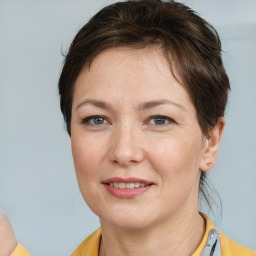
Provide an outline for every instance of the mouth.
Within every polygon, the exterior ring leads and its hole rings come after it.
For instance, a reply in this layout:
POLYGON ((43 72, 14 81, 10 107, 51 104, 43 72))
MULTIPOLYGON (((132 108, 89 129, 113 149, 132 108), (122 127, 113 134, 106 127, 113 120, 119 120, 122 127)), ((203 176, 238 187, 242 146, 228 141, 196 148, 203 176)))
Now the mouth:
POLYGON ((111 195, 120 199, 131 199, 143 194, 151 188, 154 184, 154 183, 148 181, 135 178, 130 178, 126 179, 120 178, 115 177, 102 182, 106 189, 111 195))
POLYGON ((106 183, 106 185, 110 185, 108 186, 121 189, 131 189, 143 187, 148 187, 146 186, 154 185, 150 183, 151 184, 146 184, 138 182, 130 183, 132 182, 126 183, 122 183, 124 182, 118 183, 119 182, 114 182, 112 183, 106 183))

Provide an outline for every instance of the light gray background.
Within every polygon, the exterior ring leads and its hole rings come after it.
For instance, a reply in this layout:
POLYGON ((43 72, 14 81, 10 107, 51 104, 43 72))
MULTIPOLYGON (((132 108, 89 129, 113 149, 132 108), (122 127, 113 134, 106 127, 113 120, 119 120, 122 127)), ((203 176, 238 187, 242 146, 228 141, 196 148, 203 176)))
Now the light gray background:
MULTIPOLYGON (((70 140, 65 131, 58 101, 57 83, 62 63, 61 49, 66 50, 79 28, 100 8, 115 1, 99 0, 94 1, 78 0, 21 0, 0 0, 0 204, 5 210, 15 230, 18 240, 24 244, 34 256, 54 256, 69 255, 85 237, 99 226, 99 222, 84 203, 77 186, 70 148, 70 140)), ((216 224, 223 232, 244 245, 256 250, 256 188, 255 184, 256 174, 256 102, 256 0, 235 1, 231 0, 192 0, 184 1, 215 26, 219 32, 223 43, 225 65, 231 80, 232 90, 226 115, 227 124, 217 164, 210 176, 222 199, 223 205, 223 219, 216 224)))

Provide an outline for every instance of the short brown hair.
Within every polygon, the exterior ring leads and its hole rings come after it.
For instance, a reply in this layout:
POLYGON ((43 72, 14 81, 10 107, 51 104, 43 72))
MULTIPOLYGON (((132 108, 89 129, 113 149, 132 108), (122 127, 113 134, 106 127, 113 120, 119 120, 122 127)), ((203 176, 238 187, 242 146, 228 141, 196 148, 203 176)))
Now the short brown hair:
POLYGON ((140 48, 155 45, 159 45, 163 50, 172 70, 172 63, 174 63, 182 80, 182 84, 187 90, 197 111, 199 124, 204 134, 207 135, 210 129, 216 125, 220 117, 224 115, 228 92, 230 88, 228 77, 223 66, 221 55, 221 43, 218 35, 215 29, 208 23, 188 7, 175 1, 165 2, 158 0, 132 0, 134 1, 119 2, 106 7, 101 10, 94 16, 90 20, 87 24, 82 27, 74 39, 66 56, 64 65, 59 80, 60 105, 65 120, 68 133, 70 134, 71 113, 74 84, 79 74, 81 69, 85 63, 91 63, 96 55, 105 49, 112 47, 122 46, 140 48))
MULTIPOLYGON (((64 64, 59 81, 60 104, 68 132, 70 135, 71 112, 74 87, 75 82, 81 70, 85 63, 90 65, 97 54, 108 48, 121 46, 135 48, 143 48, 156 45, 162 49, 170 66, 170 69, 173 73, 173 64, 181 80, 180 83, 187 91, 194 105, 198 115, 198 121, 204 135, 207 136, 212 128, 219 122, 220 117, 224 116, 228 93, 230 86, 228 77, 223 66, 221 55, 221 43, 217 32, 210 24, 200 17, 192 10, 183 4, 172 1, 164 2, 160 0, 131 0, 124 2, 118 2, 102 9, 83 26, 75 37, 66 56, 64 64)), ((202 171, 200 186, 203 185, 205 175, 202 171)))

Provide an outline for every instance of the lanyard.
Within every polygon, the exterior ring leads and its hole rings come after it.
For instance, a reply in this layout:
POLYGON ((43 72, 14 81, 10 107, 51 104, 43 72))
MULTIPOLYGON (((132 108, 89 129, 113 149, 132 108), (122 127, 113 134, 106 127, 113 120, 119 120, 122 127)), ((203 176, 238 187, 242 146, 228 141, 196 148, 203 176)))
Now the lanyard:
POLYGON ((208 238, 206 245, 203 250, 200 256, 221 256, 221 254, 220 241, 219 236, 216 230, 215 229, 211 229, 209 233, 208 238))

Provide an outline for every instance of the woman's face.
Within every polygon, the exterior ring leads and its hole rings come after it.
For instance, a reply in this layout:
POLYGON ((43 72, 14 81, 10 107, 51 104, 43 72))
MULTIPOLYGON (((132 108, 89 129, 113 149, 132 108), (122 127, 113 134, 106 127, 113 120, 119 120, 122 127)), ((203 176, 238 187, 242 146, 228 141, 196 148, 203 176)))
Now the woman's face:
POLYGON ((170 71, 169 66, 159 50, 141 49, 113 48, 104 51, 97 56, 92 63, 90 70, 86 65, 82 70, 76 82, 73 100, 71 131, 72 150, 79 187, 85 200, 94 213, 100 217, 101 221, 123 228, 142 228, 162 222, 197 209, 200 172, 200 166, 205 165, 204 156, 206 142, 198 123, 196 111, 186 91, 175 79, 170 71))

